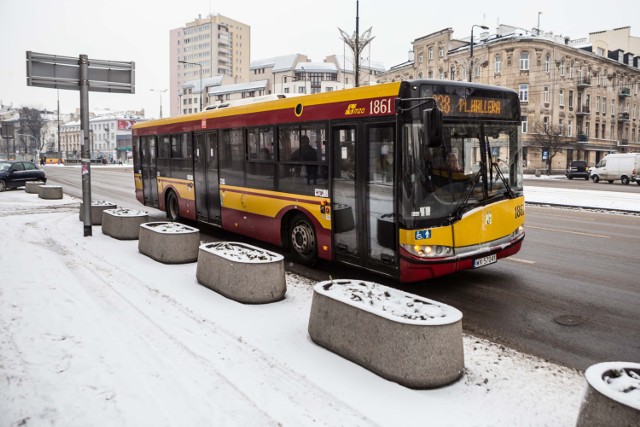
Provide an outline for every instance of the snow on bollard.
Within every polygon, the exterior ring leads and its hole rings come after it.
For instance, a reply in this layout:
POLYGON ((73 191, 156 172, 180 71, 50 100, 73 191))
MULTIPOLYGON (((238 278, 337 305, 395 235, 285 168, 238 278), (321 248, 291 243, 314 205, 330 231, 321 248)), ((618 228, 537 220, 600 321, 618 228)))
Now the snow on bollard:
POLYGON ((175 222, 151 222, 140 225, 138 246, 139 252, 159 262, 169 264, 189 263, 197 261, 200 242, 198 229, 182 224, 175 222))
POLYGON ((412 388, 431 388, 450 384, 462 376, 464 368, 464 355, 462 333, 462 313, 451 306, 370 282, 354 280, 331 280, 315 284, 308 330, 313 341, 322 346, 368 369, 384 378, 412 388))
POLYGON ((196 276, 199 283, 229 298, 242 303, 257 304, 276 302, 284 298, 286 291, 286 284, 284 264, 284 259, 282 255, 247 244, 236 242, 221 242, 204 244, 200 246, 196 276))
POLYGON ((120 240, 134 240, 139 239, 140 225, 148 222, 148 216, 147 212, 137 210, 122 208, 117 209, 105 209, 102 214, 102 230, 103 234, 107 235, 120 240))
POLYGON ((585 377, 587 382, 576 426, 582 427, 609 426, 623 427, 640 426, 640 364, 627 362, 605 362, 590 366, 585 372, 585 377))
MULTIPOLYGON (((118 207, 113 203, 108 201, 102 200, 96 200, 91 202, 91 221, 92 225, 101 225, 103 212, 108 209, 115 209, 118 207)), ((80 204, 79 216, 79 220, 82 221, 84 220, 84 214, 83 201, 80 204)))

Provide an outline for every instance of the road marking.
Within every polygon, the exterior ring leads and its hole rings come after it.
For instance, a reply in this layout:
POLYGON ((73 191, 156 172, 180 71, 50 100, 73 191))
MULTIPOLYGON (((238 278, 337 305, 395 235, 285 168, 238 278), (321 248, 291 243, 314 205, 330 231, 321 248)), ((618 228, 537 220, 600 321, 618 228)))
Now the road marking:
POLYGON ((591 234, 587 233, 579 232, 564 230, 539 227, 529 225, 525 228, 544 230, 545 231, 559 232, 561 233, 574 234, 581 235, 590 237, 603 238, 611 238, 611 236, 603 235, 591 234))
POLYGON ((516 262, 526 264, 536 264, 536 262, 535 261, 520 259, 519 259, 511 257, 505 259, 516 262))

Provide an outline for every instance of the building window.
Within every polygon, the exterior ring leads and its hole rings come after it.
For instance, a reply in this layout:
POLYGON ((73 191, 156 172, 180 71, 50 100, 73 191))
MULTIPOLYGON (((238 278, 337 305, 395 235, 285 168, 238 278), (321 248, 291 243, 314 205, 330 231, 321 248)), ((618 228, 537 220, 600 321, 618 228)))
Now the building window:
POLYGON ((547 132, 549 127, 549 117, 545 116, 544 118, 543 116, 543 126, 544 132, 547 132))
POLYGON ((615 102, 612 98, 611 103, 611 117, 614 117, 615 115, 615 102))
POLYGON ((548 73, 550 72, 550 56, 548 53, 545 58, 545 72, 548 73))
POLYGON ((429 60, 433 60, 433 47, 429 47, 428 50, 428 58, 429 60))
POLYGON ((574 105, 574 93, 571 89, 569 92, 569 94, 568 105, 570 109, 573 109, 574 105))
POLYGON ((528 84, 520 84, 519 87, 519 95, 521 102, 528 102, 529 88, 528 84))
POLYGON ((496 74, 500 74, 501 72, 501 56, 502 55, 498 54, 495 57, 495 72, 496 74))
POLYGON ((550 95, 549 88, 550 87, 546 86, 544 88, 544 102, 545 104, 549 104, 550 102, 550 95))
POLYGON ((443 69, 441 68, 439 71, 439 78, 440 80, 444 80, 445 78, 445 74, 443 69))
POLYGON ((606 108, 607 101, 606 97, 603 97, 602 104, 602 114, 605 115, 606 115, 606 108))
POLYGON ((520 70, 529 70, 529 53, 527 52, 521 52, 520 57, 520 70))
POLYGON ((565 90, 561 89, 559 91, 559 105, 560 107, 564 107, 564 91, 565 90))
POLYGON ((573 61, 570 61, 569 72, 569 78, 572 79, 573 79, 574 69, 574 65, 573 61))
POLYGON ((419 54, 418 58, 418 62, 421 63, 423 63, 423 54, 421 54, 423 53, 419 54))
POLYGON ((444 49, 445 48, 441 47, 439 49, 439 57, 442 58, 444 57, 444 49))
POLYGON ((527 133, 528 131, 528 116, 522 116, 522 125, 521 123, 522 129, 522 133, 527 133))
POLYGON ((565 60, 563 59, 561 59, 560 64, 560 76, 564 77, 565 75, 565 60))
MULTIPOLYGON (((596 113, 599 113, 600 111, 600 98, 598 95, 596 98, 596 102, 595 109, 596 113)), ((597 135, 597 132, 596 133, 597 135)))

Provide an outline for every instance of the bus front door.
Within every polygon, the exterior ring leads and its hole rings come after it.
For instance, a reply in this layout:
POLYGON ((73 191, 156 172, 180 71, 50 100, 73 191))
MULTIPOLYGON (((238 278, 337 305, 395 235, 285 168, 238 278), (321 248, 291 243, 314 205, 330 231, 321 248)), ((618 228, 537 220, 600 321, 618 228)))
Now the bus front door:
POLYGON ((158 207, 157 169, 156 158, 157 149, 156 138, 155 136, 149 136, 143 138, 141 146, 142 156, 141 154, 142 166, 142 171, 144 203, 147 206, 158 207))
POLYGON ((196 204, 198 221, 216 224, 221 224, 221 213, 219 189, 218 154, 218 147, 217 132, 197 134, 195 137, 196 144, 195 161, 195 184, 196 204))
POLYGON ((332 195, 332 209, 334 252, 336 260, 392 275, 397 274, 397 262, 396 251, 397 231, 395 218, 394 189, 394 148, 395 128, 393 122, 392 123, 368 124, 334 126, 332 130, 333 152, 332 195))

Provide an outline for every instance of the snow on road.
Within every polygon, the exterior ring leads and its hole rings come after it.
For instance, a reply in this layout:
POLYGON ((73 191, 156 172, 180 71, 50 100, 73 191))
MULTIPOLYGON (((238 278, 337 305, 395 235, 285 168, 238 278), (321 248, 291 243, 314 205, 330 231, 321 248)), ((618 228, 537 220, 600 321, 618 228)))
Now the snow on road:
POLYGON ((67 196, 61 201, 42 200, 18 190, 0 193, 0 273, 0 426, 43 425, 69 426, 100 425, 134 426, 217 425, 395 425, 412 423, 442 425, 574 425, 584 385, 582 374, 471 336, 464 336, 466 373, 460 381, 436 390, 411 390, 388 381, 312 343, 307 332, 313 282, 288 273, 286 300, 267 305, 242 305, 199 285, 195 278, 196 264, 162 265, 142 255, 137 251, 137 241, 118 241, 102 234, 99 227, 93 227, 93 237, 83 237, 83 225, 78 219, 79 200, 67 196))

